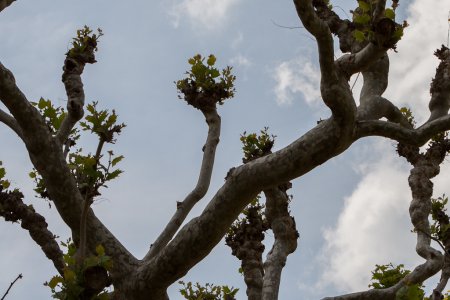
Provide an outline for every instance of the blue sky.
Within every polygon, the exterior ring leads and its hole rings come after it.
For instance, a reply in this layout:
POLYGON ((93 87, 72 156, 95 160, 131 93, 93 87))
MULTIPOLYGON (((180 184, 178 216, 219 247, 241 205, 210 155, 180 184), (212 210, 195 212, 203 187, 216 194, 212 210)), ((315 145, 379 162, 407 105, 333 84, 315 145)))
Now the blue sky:
MULTIPOLYGON (((126 156, 121 166, 125 173, 105 191, 93 208, 100 218, 136 257, 142 257, 174 211, 176 204, 195 186, 207 129, 202 115, 177 98, 174 82, 182 77, 188 66, 187 59, 197 53, 217 55, 219 66, 233 65, 236 76, 237 96, 219 108, 223 127, 210 192, 191 214, 197 216, 216 190, 221 186, 228 169, 241 163, 240 133, 258 131, 267 125, 277 137, 276 149, 289 144, 329 114, 318 94, 319 77, 315 42, 304 29, 287 29, 274 25, 300 26, 292 1, 244 0, 175 0, 115 2, 101 0, 69 2, 19 0, 0 14, 0 61, 14 73, 18 85, 32 102, 43 96, 64 107, 66 97, 61 78, 64 55, 76 30, 86 24, 93 28, 101 27, 105 34, 101 39, 97 56, 98 63, 86 67, 83 77, 87 102, 98 101, 101 108, 116 109, 120 119, 128 125, 113 148, 114 152, 126 156)), ((393 142, 373 137, 356 143, 348 151, 293 182, 291 210, 296 219, 300 234, 299 247, 289 258, 283 274, 280 299, 312 299, 366 289, 371 271, 376 263, 403 263, 410 268, 421 262, 414 252, 414 239, 408 214, 410 194, 407 184, 408 165, 396 156, 393 142)), ((385 95, 398 106, 411 106, 419 123, 428 117, 429 83, 438 62, 432 53, 447 41, 449 0, 435 2, 417 1, 400 1, 400 17, 410 23, 396 53, 391 52, 390 86, 385 95)), ((49 289, 41 284, 55 274, 51 264, 19 225, 0 222, 0 264, 2 268, 0 291, 20 272, 25 276, 11 291, 10 299, 50 298, 49 289)), ((51 230, 64 241, 70 234, 58 217, 54 208, 49 209, 47 203, 34 197, 33 186, 27 175, 32 168, 23 146, 10 130, 0 125, 0 154, 13 185, 22 189, 28 202, 46 217, 51 230)), ((191 270, 184 280, 225 284, 241 288, 238 299, 245 299, 245 288, 238 272, 239 262, 222 242, 213 251, 211 255, 191 270)), ((435 181, 436 195, 444 193, 450 177, 448 163, 435 181)), ((354 1, 334 1, 337 12, 345 17, 354 1)), ((85 151, 94 151, 93 138, 86 137, 82 140, 85 151)), ((178 284, 170 288, 171 299, 182 299, 177 293, 178 284)), ((361 84, 359 79, 354 88, 356 96, 361 84)))

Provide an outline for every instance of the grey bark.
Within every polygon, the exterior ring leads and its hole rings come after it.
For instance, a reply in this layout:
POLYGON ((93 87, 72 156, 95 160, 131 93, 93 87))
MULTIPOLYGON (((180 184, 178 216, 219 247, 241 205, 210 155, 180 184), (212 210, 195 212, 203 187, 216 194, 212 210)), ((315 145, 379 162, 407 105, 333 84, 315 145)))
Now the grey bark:
MULTIPOLYGON (((321 94, 324 102, 331 110, 333 116, 325 120, 283 149, 230 170, 225 183, 215 194, 201 214, 177 230, 184 217, 173 216, 177 220, 157 247, 142 260, 136 259, 95 216, 91 208, 87 217, 88 244, 91 248, 101 243, 115 264, 111 273, 116 299, 148 299, 148 295, 152 295, 152 299, 167 299, 166 289, 184 275, 216 246, 245 206, 261 191, 267 190, 301 176, 343 152, 358 139, 369 136, 387 137, 406 144, 421 146, 436 134, 450 129, 450 118, 448 114, 448 97, 450 89, 447 78, 448 50, 441 50, 443 68, 438 68, 431 91, 430 120, 416 129, 406 126, 393 103, 382 97, 388 70, 384 67, 387 48, 370 42, 360 47, 351 47, 352 40, 349 20, 341 20, 324 7, 319 0, 294 0, 297 12, 305 27, 317 40, 321 75, 321 94), (364 84, 360 107, 356 106, 348 81, 351 74, 363 71, 364 84), (335 60, 332 33, 337 34, 341 42, 341 48, 349 48, 350 53, 335 60), (380 121, 380 117, 387 117, 389 121, 380 121)), ((34 167, 42 176, 51 198, 62 218, 76 236, 80 234, 81 207, 83 198, 67 165, 62 145, 71 129, 82 115, 84 99, 80 72, 65 76, 73 85, 65 83, 69 101, 69 114, 57 136, 52 136, 38 111, 34 108, 16 85, 13 74, 0 63, 0 99, 12 115, 8 118, 5 112, 0 119, 22 137, 34 167)), ((439 271, 443 264, 443 255, 430 247, 422 207, 424 197, 413 194, 412 222, 418 229, 417 252, 428 261, 415 269, 406 279, 410 282, 420 282, 439 271)), ((392 299, 395 292, 406 283, 402 280, 397 286, 383 290, 374 290, 326 299, 392 299)), ((196 204, 209 184, 210 172, 208 168, 203 185, 188 202, 196 204)), ((205 154, 214 157, 214 151, 217 141, 213 141, 205 154)), ((292 245, 283 250, 281 258, 293 249, 292 245)), ((274 283, 267 283, 267 288, 274 289, 279 280, 274 283)), ((412 171, 410 181, 414 187, 415 175, 412 171)), ((281 226, 289 226, 290 221, 280 221, 281 226)), ((274 265, 278 269, 283 263, 282 259, 274 265)), ((267 264, 268 272, 278 273, 267 264)), ((384 2, 380 1, 376 4, 384 7, 384 2)), ((274 258, 279 248, 273 249, 274 258)), ((436 171, 426 171, 433 175, 436 171)), ((414 168, 428 167, 420 165, 414 168)), ((190 209, 182 213, 186 215, 190 209)))

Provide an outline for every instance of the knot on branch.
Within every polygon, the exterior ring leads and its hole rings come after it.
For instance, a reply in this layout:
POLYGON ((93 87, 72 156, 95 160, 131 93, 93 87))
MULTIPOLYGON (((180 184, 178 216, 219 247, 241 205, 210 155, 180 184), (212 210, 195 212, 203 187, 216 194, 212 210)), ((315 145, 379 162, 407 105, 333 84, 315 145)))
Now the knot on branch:
POLYGON ((268 223, 264 220, 261 212, 262 206, 258 203, 255 205, 251 205, 243 212, 246 216, 244 219, 240 220, 233 224, 225 239, 226 244, 232 249, 232 254, 242 261, 242 265, 247 264, 251 261, 261 261, 261 271, 262 269, 262 254, 265 248, 262 242, 264 239, 264 233, 269 227, 268 223))
MULTIPOLYGON (((24 196, 21 192, 16 190, 12 191, 7 191, 3 192, 3 187, 4 186, 0 185, 0 215, 4 217, 6 221, 17 222, 22 219, 23 216, 28 215, 30 209, 34 212, 31 206, 27 206, 23 204, 22 200, 24 196)), ((42 218, 37 218, 37 221, 41 221, 45 219, 40 215, 38 216, 42 218)))
POLYGON ((434 54, 441 62, 436 70, 436 74, 435 78, 431 82, 430 92, 431 94, 442 91, 447 91, 450 87, 450 49, 442 45, 441 49, 436 50, 434 54))

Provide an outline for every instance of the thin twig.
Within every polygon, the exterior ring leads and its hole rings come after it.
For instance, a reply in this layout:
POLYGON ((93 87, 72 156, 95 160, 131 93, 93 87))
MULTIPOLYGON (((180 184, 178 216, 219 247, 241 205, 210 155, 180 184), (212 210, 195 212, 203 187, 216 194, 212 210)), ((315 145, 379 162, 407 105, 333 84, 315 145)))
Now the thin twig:
POLYGON ((358 72, 357 76, 351 88, 351 92, 352 91, 358 79, 361 72, 358 72))
POLYGON ((276 26, 281 28, 290 29, 304 29, 304 27, 302 26, 289 26, 281 25, 275 22, 275 21, 271 19, 271 22, 276 26))
POLYGON ((6 291, 2 298, 0 300, 4 300, 7 295, 12 287, 16 282, 18 279, 22 279, 23 277, 22 273, 21 275, 20 273, 13 282, 11 282, 9 287, 6 291))

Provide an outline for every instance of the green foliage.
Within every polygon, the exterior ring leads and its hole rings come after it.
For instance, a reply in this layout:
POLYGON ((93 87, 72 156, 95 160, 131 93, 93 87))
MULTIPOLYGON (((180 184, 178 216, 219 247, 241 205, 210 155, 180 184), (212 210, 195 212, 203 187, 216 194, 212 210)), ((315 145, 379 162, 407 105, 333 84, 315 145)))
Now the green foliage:
POLYGON ((176 86, 179 93, 184 95, 184 99, 190 104, 200 109, 204 105, 211 105, 216 103, 223 104, 223 101, 233 97, 235 92, 234 83, 236 77, 231 74, 232 67, 228 66, 220 72, 215 66, 216 58, 213 54, 209 55, 205 63, 205 58, 198 54, 188 60, 188 62, 191 66, 191 69, 186 73, 187 78, 176 81, 176 86), (199 103, 200 98, 205 98, 203 103, 199 103))
POLYGON ((448 197, 444 195, 435 199, 431 199, 431 203, 432 207, 431 212, 431 216, 434 223, 430 226, 431 232, 431 236, 435 239, 445 244, 447 239, 450 238, 450 233, 449 228, 450 230, 449 218, 446 212, 446 206, 448 202, 448 197))
POLYGON ((374 20, 373 16, 375 10, 375 6, 373 0, 358 0, 358 6, 355 10, 351 12, 353 16, 353 22, 355 28, 352 34, 355 40, 360 43, 367 42, 374 42, 385 47, 392 48, 395 50, 396 43, 402 38, 404 29, 409 25, 405 22, 401 24, 395 23, 396 12, 395 11, 398 6, 398 1, 393 1, 392 8, 386 8, 384 11, 384 17, 379 20, 374 20))
MULTIPOLYGON (((382 289, 391 287, 396 284, 411 272, 411 271, 404 269, 404 265, 402 264, 395 266, 391 263, 385 265, 376 265, 375 271, 372 271, 372 281, 369 285, 369 287, 373 287, 375 289, 382 289)), ((396 294, 396 300, 419 300, 423 299, 424 295, 423 286, 420 284, 415 284, 402 287, 396 294)))
POLYGON ((94 48, 94 51, 97 51, 97 43, 99 39, 104 34, 100 28, 97 29, 97 34, 92 34, 93 32, 89 27, 85 25, 82 29, 77 30, 77 35, 72 41, 72 47, 67 54, 72 57, 76 56, 77 54, 81 54, 86 51, 89 46, 94 48))
POLYGON ((413 285, 408 285, 404 286, 397 291, 395 300, 423 300, 424 298, 424 292, 420 285, 415 284, 413 285))
POLYGON ((412 127, 415 127, 416 121, 415 123, 414 117, 411 110, 410 109, 406 107, 402 107, 401 109, 400 107, 400 111, 405 118, 412 127))
POLYGON ((107 187, 106 183, 118 177, 123 171, 119 169, 114 169, 115 165, 125 157, 121 156, 115 156, 112 150, 107 152, 109 157, 107 163, 104 164, 92 154, 84 155, 79 152, 69 154, 69 158, 68 165, 77 181, 79 189, 83 193, 89 193, 89 196, 95 196, 100 195, 99 190, 102 187, 107 187))
POLYGON ((92 104, 88 104, 86 108, 89 114, 85 116, 84 121, 80 122, 80 125, 83 131, 89 131, 97 135, 102 141, 109 143, 115 143, 114 134, 120 134, 122 129, 127 126, 124 123, 116 124, 117 120, 117 116, 114 109, 111 113, 107 110, 98 110, 97 107, 98 102, 93 102, 92 104))
POLYGON ((0 161, 0 192, 3 189, 7 190, 10 186, 10 181, 6 179, 5 180, 6 171, 4 167, 2 167, 2 161, 0 161))
MULTIPOLYGON (((52 297, 56 299, 67 300, 79 300, 86 292, 86 278, 85 273, 89 268, 100 267, 107 271, 112 268, 112 261, 110 257, 105 255, 105 251, 102 245, 98 245, 96 248, 96 254, 85 259, 82 266, 77 266, 75 255, 77 250, 73 242, 69 239, 66 243, 62 242, 60 244, 68 250, 63 256, 65 264, 64 272, 63 276, 57 275, 52 277, 49 281, 44 283, 44 285, 49 287, 52 293, 52 297)), ((104 289, 89 298, 93 300, 104 300, 109 299, 107 293, 104 289)))
MULTIPOLYGON (((52 133, 56 133, 59 129, 63 121, 67 114, 64 109, 65 108, 60 107, 56 107, 52 104, 51 100, 47 99, 47 100, 41 97, 38 102, 31 102, 33 106, 35 106, 38 110, 44 119, 49 129, 52 133)), ((75 128, 72 132, 72 135, 76 133, 75 128)))
POLYGON ((186 283, 182 281, 179 281, 179 284, 183 285, 183 288, 179 290, 181 295, 186 299, 191 300, 234 300, 236 295, 239 290, 235 288, 226 286, 216 286, 206 282, 205 286, 201 286, 198 282, 195 285, 190 282, 186 283))
POLYGON ((243 148, 244 155, 243 162, 246 163, 257 158, 264 156, 270 153, 275 141, 276 135, 269 135, 268 131, 268 127, 266 127, 260 131, 260 136, 255 133, 248 134, 245 132, 241 135, 240 139, 243 144, 243 148))
MULTIPOLYGON (((121 133, 122 130, 126 125, 122 123, 118 124, 117 121, 118 116, 115 111, 101 110, 97 108, 97 102, 94 102, 85 106, 88 113, 84 116, 84 120, 80 123, 81 129, 97 135, 99 139, 99 144, 95 154, 83 154, 81 148, 77 149, 68 155, 68 166, 76 180, 79 188, 82 193, 88 193, 92 196, 100 195, 99 190, 102 187, 107 187, 106 183, 118 177, 123 171, 116 168, 117 164, 125 157, 121 155, 116 155, 111 151, 107 151, 107 159, 101 154, 104 143, 114 144, 116 135, 121 133)), ((63 108, 54 106, 51 101, 41 98, 38 102, 32 103, 37 108, 43 117, 52 133, 56 133, 60 126, 66 114, 63 108)), ((42 177, 35 168, 29 173, 29 177, 34 181, 35 185, 34 191, 43 199, 48 199, 49 196, 42 177)), ((68 147, 75 146, 80 137, 79 129, 73 128, 68 139, 68 147)))
POLYGON ((376 289, 380 289, 387 288, 393 286, 411 272, 404 269, 403 263, 395 267, 392 263, 385 265, 376 265, 375 271, 372 271, 372 281, 368 286, 376 289))

